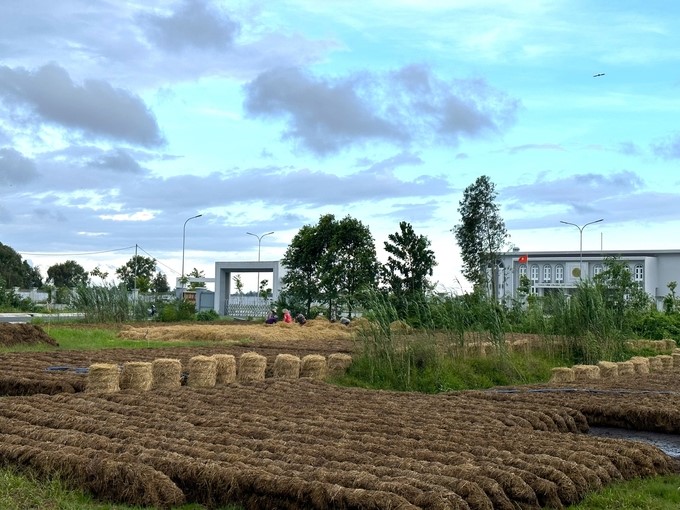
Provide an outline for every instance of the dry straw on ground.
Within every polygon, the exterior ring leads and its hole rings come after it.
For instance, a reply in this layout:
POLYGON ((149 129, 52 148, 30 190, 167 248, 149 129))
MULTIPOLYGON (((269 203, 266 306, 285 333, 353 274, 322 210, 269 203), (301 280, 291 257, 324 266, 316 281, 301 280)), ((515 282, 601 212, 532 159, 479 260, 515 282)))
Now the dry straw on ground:
POLYGON ((216 378, 215 385, 223 385, 232 383, 236 381, 236 363, 235 356, 230 354, 214 354, 213 357, 216 362, 216 378))
POLYGON ((573 369, 576 381, 599 379, 600 377, 600 368, 595 365, 574 365, 573 369))
POLYGON ((327 371, 329 376, 340 376, 346 373, 346 372, 352 363, 352 358, 349 354, 339 353, 333 353, 328 356, 327 363, 327 371))
POLYGON ((152 363, 140 361, 125 362, 120 377, 120 389, 129 389, 139 391, 147 391, 151 389, 153 380, 152 377, 152 363))
POLYGON ((182 366, 180 360, 176 359, 161 358, 153 360, 152 364, 152 389, 175 389, 181 387, 182 366))
POLYGON ((327 369, 327 364, 326 359, 324 356, 313 354, 303 356, 301 363, 300 378, 309 378, 321 380, 325 378, 327 369))
POLYGON ((266 357, 254 352, 248 352, 241 355, 239 360, 238 377, 239 382, 256 381, 260 381, 265 379, 265 374, 267 362, 266 357))
POLYGON ((557 367, 552 369, 551 374, 550 383, 554 383, 571 382, 575 381, 575 375, 573 369, 568 367, 557 367))
POLYGON ((299 378, 301 365, 301 361, 299 357, 294 355, 281 353, 276 356, 273 369, 273 377, 287 379, 295 379, 299 378))
POLYGON ((200 388, 207 388, 214 387, 216 383, 217 369, 217 364, 215 359, 211 356, 206 356, 201 355, 190 358, 189 363, 189 373, 187 385, 191 387, 200 388))
POLYGON ((659 356, 649 357, 649 362, 650 372, 655 371, 653 372, 657 372, 663 370, 663 365, 662 361, 657 357, 659 356))
POLYGON ((120 390, 119 381, 120 372, 117 365, 104 363, 96 363, 89 366, 87 389, 88 392, 102 392, 107 393, 116 392, 120 390))
POLYGON ((605 361, 601 361, 597 364, 600 370, 600 374, 602 378, 614 378, 618 377, 618 367, 617 363, 613 362, 605 361))
POLYGON ((673 368, 673 356, 671 355, 658 355, 656 358, 660 360, 662 365, 662 369, 665 370, 669 370, 673 368))

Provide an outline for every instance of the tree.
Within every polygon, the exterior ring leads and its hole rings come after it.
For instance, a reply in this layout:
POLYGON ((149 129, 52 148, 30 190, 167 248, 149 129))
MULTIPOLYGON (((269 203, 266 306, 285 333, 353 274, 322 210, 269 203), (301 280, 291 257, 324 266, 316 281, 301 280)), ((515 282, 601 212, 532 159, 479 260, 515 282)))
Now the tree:
POLYGON ((150 288, 152 279, 156 269, 156 259, 137 255, 131 258, 126 264, 116 269, 116 273, 123 282, 127 290, 137 289, 142 292, 147 292, 150 288))
POLYGON ((650 297, 638 283, 634 281, 632 273, 628 264, 617 257, 606 257, 603 262, 604 270, 592 278, 601 293, 606 307, 611 310, 619 328, 623 328, 627 314, 643 312, 650 306, 650 297))
POLYGON ((490 180, 488 176, 482 176, 464 190, 463 198, 459 203, 458 211, 461 216, 461 222, 452 229, 455 234, 460 249, 463 262, 463 274, 473 285, 476 291, 490 293, 493 300, 497 300, 498 290, 498 265, 497 260, 507 240, 508 236, 504 222, 499 213, 499 208, 495 201, 497 194, 495 186, 490 180))
POLYGON ((41 287, 43 283, 41 274, 37 267, 31 267, 15 250, 8 246, 0 243, 0 276, 3 280, 6 287, 10 289, 14 287, 28 288, 41 287))
MULTIPOLYGON (((204 278, 205 276, 204 271, 200 271, 196 268, 192 268, 194 269, 189 273, 186 276, 190 278, 204 278)), ((205 285, 201 282, 190 282, 188 287, 192 290, 193 290, 197 288, 202 287, 205 285)))
POLYGON ((153 277, 151 281, 151 285, 150 290, 155 293, 166 293, 170 291, 170 287, 165 273, 158 271, 153 277))
POLYGON ((412 225, 403 221, 399 223, 399 232, 388 235, 388 241, 384 241, 384 249, 389 254, 387 262, 381 267, 381 280, 396 302, 397 309, 401 315, 406 314, 409 303, 420 301, 431 287, 428 278, 432 276, 434 267, 437 264, 434 253, 430 248, 430 241, 426 236, 416 235, 412 225))
POLYGON ((81 285, 86 285, 89 279, 88 274, 82 266, 75 261, 71 260, 67 260, 66 262, 54 264, 48 268, 47 273, 48 278, 47 282, 58 288, 66 287, 67 288, 74 288, 81 285))
POLYGON ((326 303, 329 317, 339 304, 346 307, 350 315, 360 300, 360 292, 367 287, 375 287, 378 268, 373 239, 368 228, 359 221, 349 216, 338 222, 333 215, 328 214, 321 217, 316 226, 304 225, 296 235, 283 256, 283 263, 287 271, 282 280, 285 298, 293 302, 302 304, 309 315, 312 303, 326 303))

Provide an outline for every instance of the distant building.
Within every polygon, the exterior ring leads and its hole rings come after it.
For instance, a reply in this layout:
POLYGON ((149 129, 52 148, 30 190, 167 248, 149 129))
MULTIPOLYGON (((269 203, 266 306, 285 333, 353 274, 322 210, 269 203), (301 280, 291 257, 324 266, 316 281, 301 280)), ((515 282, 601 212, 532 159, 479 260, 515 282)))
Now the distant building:
POLYGON ((663 298, 670 292, 667 286, 671 281, 680 282, 680 250, 604 250, 602 251, 573 251, 563 252, 541 251, 527 252, 515 251, 502 254, 499 259, 498 292, 499 300, 510 301, 516 297, 521 275, 525 275, 531 280, 530 292, 538 296, 545 296, 553 292, 563 291, 567 294, 572 293, 582 279, 591 279, 604 270, 604 260, 608 257, 616 257, 629 266, 633 278, 655 301, 658 309, 662 309, 663 298))

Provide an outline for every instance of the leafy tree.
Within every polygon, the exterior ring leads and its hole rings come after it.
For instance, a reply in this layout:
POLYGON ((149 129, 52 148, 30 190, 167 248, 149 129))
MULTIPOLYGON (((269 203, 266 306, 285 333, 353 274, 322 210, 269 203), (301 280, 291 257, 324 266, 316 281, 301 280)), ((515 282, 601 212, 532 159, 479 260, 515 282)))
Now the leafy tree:
POLYGON ((116 273, 123 283, 127 290, 137 289, 142 292, 147 292, 150 288, 152 279, 156 269, 156 259, 137 255, 131 258, 126 264, 116 269, 116 273))
MULTIPOLYGON (((205 276, 204 271, 200 271, 196 268, 192 268, 194 269, 189 273, 186 276, 190 278, 204 278, 205 276)), ((201 287, 203 287, 204 284, 201 282, 190 282, 189 284, 189 288, 193 290, 194 289, 201 287)))
POLYGON ((399 225, 399 232, 388 235, 388 241, 384 242, 384 249, 389 254, 387 262, 381 267, 381 280, 396 302, 396 307, 401 317, 405 313, 409 303, 421 301, 425 294, 431 287, 428 279, 433 273, 433 268, 437 264, 434 253, 430 248, 430 241, 426 236, 416 235, 412 225, 403 221, 399 225))
POLYGON ((157 293, 166 293, 170 291, 170 287, 165 273, 158 271, 153 277, 151 281, 151 291, 157 293))
POLYGON ((58 288, 64 287, 69 288, 74 288, 81 285, 86 285, 89 279, 88 274, 82 266, 75 261, 71 260, 67 260, 66 262, 54 264, 48 268, 47 273, 48 278, 47 282, 58 288))
POLYGON ((497 194, 495 186, 490 180, 488 176, 480 176, 475 182, 464 190, 463 198, 459 203, 458 211, 461 216, 461 223, 455 226, 453 230, 460 248, 463 262, 463 274, 474 286, 476 291, 487 293, 490 291, 492 299, 497 301, 498 289, 498 267, 497 260, 508 237, 504 222, 499 213, 499 208, 495 201, 497 194))
POLYGON ((304 225, 296 235, 283 256, 283 263, 287 270, 282 280, 286 299, 292 303, 301 303, 308 315, 314 302, 326 304, 329 316, 338 305, 344 305, 351 314, 360 300, 361 292, 365 287, 375 287, 378 270, 374 242, 369 230, 359 221, 348 216, 340 221, 336 221, 334 215, 321 216, 318 224, 314 226, 304 225))
POLYGON ((109 274, 109 273, 105 271, 102 271, 98 266, 96 267, 90 271, 90 276, 94 277, 98 277, 105 281, 109 274))
POLYGON ((663 307, 664 311, 668 314, 672 314, 677 310, 678 306, 678 299, 676 296, 677 281, 670 281, 667 285, 669 292, 663 299, 663 307))
POLYGON ((650 298, 634 279, 628 264, 617 257, 606 257, 603 263, 603 271, 592 278, 601 293, 606 307, 612 311, 617 325, 620 329, 624 328, 627 317, 633 314, 647 311, 650 304, 650 298))
POLYGON ((41 287, 43 283, 39 269, 30 266, 27 261, 22 260, 22 256, 9 246, 0 243, 0 276, 3 280, 6 288, 20 287, 24 288, 41 287))

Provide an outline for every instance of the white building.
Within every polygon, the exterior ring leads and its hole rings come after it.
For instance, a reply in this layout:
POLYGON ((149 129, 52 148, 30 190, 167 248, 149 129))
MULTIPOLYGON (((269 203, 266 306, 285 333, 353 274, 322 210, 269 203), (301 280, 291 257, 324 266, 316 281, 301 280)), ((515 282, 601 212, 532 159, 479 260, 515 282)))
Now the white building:
POLYGON ((516 297, 521 275, 525 274, 531 282, 530 292, 542 297, 552 292, 563 291, 569 295, 582 279, 590 279, 604 270, 604 260, 608 257, 615 257, 628 265, 634 280, 655 300, 658 309, 662 309, 663 298, 669 293, 668 284, 673 281, 680 282, 680 250, 620 250, 553 252, 549 251, 523 252, 516 249, 500 256, 498 294, 500 300, 510 300, 516 297))

